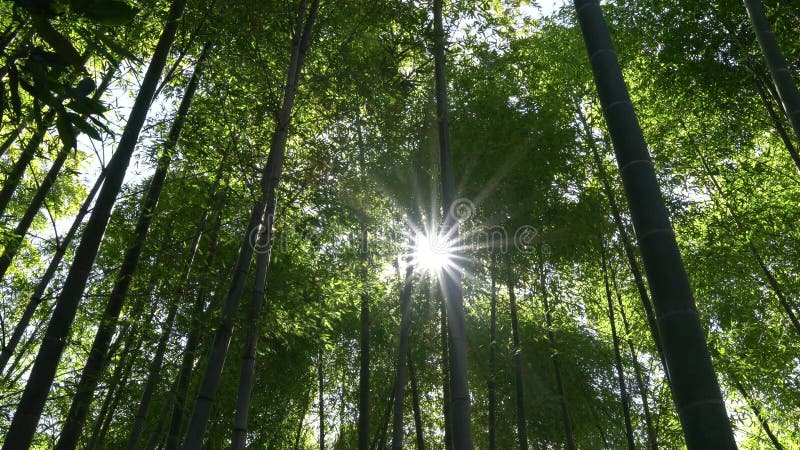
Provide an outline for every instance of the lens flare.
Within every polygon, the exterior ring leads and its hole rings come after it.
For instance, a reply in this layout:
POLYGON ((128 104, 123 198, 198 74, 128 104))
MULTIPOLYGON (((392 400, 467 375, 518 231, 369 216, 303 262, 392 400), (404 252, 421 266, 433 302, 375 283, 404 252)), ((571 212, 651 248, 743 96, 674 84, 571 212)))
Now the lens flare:
POLYGON ((412 254, 412 263, 419 268, 435 273, 440 272, 453 264, 453 248, 451 242, 444 238, 436 235, 428 236, 422 233, 416 234, 414 248, 412 254))

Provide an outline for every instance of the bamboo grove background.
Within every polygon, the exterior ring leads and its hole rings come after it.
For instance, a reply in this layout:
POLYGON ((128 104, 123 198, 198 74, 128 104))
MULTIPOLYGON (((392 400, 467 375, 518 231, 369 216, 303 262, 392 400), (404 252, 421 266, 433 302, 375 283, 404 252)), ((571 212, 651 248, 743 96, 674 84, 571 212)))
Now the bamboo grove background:
POLYGON ((800 41, 800 5, 795 1, 577 1, 554 6, 507 0, 248 1, 4 0, 0 5, 0 430, 4 449, 35 448, 493 449, 530 448, 800 448, 800 283, 797 276, 800 185, 800 41), (419 233, 457 240, 447 271, 428 270, 414 250, 419 233))

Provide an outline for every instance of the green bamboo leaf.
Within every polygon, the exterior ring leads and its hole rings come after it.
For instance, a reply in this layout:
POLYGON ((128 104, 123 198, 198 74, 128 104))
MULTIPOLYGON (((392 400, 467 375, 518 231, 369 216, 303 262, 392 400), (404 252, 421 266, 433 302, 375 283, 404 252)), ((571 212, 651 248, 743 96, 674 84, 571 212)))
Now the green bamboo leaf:
POLYGON ((66 106, 77 113, 88 115, 101 115, 108 109, 98 100, 86 97, 82 97, 80 98, 73 98, 66 106))
POLYGON ((59 55, 69 62, 72 66, 81 71, 83 70, 83 58, 67 38, 57 31, 46 18, 33 16, 32 23, 39 36, 59 55))
POLYGON ((108 127, 95 117, 90 115, 89 119, 96 127, 100 129, 104 132, 108 134, 113 134, 113 133, 108 127))
POLYGON ((102 140, 102 138, 98 131, 88 123, 80 116, 74 113, 67 113, 72 123, 77 129, 86 134, 90 137, 95 140, 102 140))
POLYGON ((54 17, 65 13, 68 9, 68 3, 64 0, 16 0, 15 3, 24 8, 34 15, 48 17, 54 17))
POLYGON ((70 148, 74 148, 77 144, 75 132, 72 126, 72 124, 68 115, 63 113, 58 115, 56 125, 60 138, 64 145, 70 148))
POLYGON ((41 86, 41 84, 37 84, 31 85, 23 80, 19 80, 19 86, 21 87, 36 99, 46 104, 55 109, 62 108, 62 104, 53 94, 46 86, 41 86))
POLYGON ((76 85, 75 89, 79 95, 83 96, 87 96, 91 93, 96 89, 96 85, 94 81, 90 78, 84 78, 76 85))
POLYGON ((21 115, 21 102, 19 94, 19 81, 18 72, 16 67, 13 63, 9 65, 9 85, 10 101, 13 113, 16 118, 19 118, 21 115))
POLYGON ((74 0, 72 3, 72 10, 95 22, 106 25, 121 25, 131 21, 139 11, 127 2, 120 0, 74 0))
POLYGON ((125 59, 139 63, 141 63, 141 59, 134 54, 125 47, 117 42, 111 37, 107 36, 103 33, 97 32, 95 36, 97 40, 117 55, 121 56, 125 59))
POLYGON ((7 104, 7 100, 5 88, 5 84, 1 78, 0 80, 0 123, 2 122, 3 114, 5 111, 7 104))

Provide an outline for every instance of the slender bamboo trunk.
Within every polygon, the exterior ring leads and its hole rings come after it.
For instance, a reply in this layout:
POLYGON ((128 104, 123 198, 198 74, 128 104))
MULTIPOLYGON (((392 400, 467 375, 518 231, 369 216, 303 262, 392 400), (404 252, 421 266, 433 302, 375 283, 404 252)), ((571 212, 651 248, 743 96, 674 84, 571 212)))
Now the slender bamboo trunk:
POLYGON ((88 443, 85 448, 88 450, 94 450, 97 446, 101 428, 110 415, 110 409, 120 389, 121 389, 120 382, 124 380, 127 381, 127 376, 123 374, 123 378, 114 381, 113 385, 108 390, 104 398, 97 416, 94 421, 88 443))
MULTIPOLYGON (((6 246, 0 258, 0 280, 2 280, 20 248, 26 234, 37 215, 54 184, 72 149, 71 146, 66 145, 61 148, 33 197, 25 210, 25 212, 14 230, 10 240, 6 242, 6 246)), ((117 66, 114 62, 105 74, 102 81, 92 97, 96 101, 103 95, 110 84, 117 70, 117 66)))
MULTIPOLYGON (((167 437, 165 432, 168 424, 166 420, 159 420, 156 425, 156 428, 152 431, 143 448, 145 450, 155 450, 158 448, 163 448, 167 437)), ((167 417, 171 410, 172 409, 174 397, 171 395, 167 395, 162 402, 161 409, 157 417, 167 417)), ((174 381, 172 385, 169 389, 169 392, 175 392, 175 385, 174 381)))
POLYGON ((763 73, 760 66, 756 62, 752 55, 750 55, 748 46, 744 44, 738 35, 734 26, 730 21, 722 20, 722 24, 731 37, 733 41, 744 55, 744 60, 745 66, 754 74, 754 83, 761 99, 764 104, 776 130, 779 134, 797 169, 800 171, 800 156, 785 127, 783 120, 780 115, 787 119, 786 109, 774 84, 770 82, 770 78, 763 73), (780 114, 774 110, 775 104, 780 110, 780 114))
POLYGON ((419 394, 419 387, 418 380, 411 352, 408 353, 408 368, 411 387, 412 399, 412 406, 415 425, 416 445, 418 450, 425 450, 424 430, 423 425, 419 394))
POLYGON ((127 324, 119 330, 119 332, 109 348, 109 351, 107 357, 108 358, 107 365, 112 360, 123 347, 127 339, 130 334, 134 333, 134 328, 131 324, 127 324))
POLYGON ((261 224, 268 201, 273 198, 281 175, 286 143, 291 117, 292 108, 306 54, 311 42, 311 35, 319 7, 319 0, 313 0, 306 18, 306 0, 301 0, 292 45, 292 49, 282 107, 278 115, 275 132, 273 133, 268 160, 262 171, 260 199, 253 206, 248 226, 241 245, 234 275, 226 299, 221 322, 215 334, 208 363, 204 374, 199 396, 189 424, 187 438, 184 444, 184 450, 200 449, 214 399, 220 383, 222 371, 233 331, 235 314, 238 309, 254 250, 250 236, 260 235, 262 227, 267 227, 267 235, 272 237, 271 222, 261 224))
MULTIPOLYGON (((16 386, 19 382, 23 375, 27 373, 33 364, 33 362, 27 362, 25 366, 11 376, 6 377, 5 385, 10 386, 16 386)), ((22 365, 23 359, 18 354, 18 358, 16 358, 12 367, 16 368, 17 367, 22 365)))
POLYGON ((91 450, 96 447, 102 425, 110 414, 112 403, 117 393, 123 386, 129 374, 125 373, 125 369, 130 370, 127 363, 133 359, 132 351, 135 337, 137 333, 131 331, 126 337, 126 341, 123 345, 123 349, 118 362, 115 366, 110 379, 111 384, 108 388, 100 409, 95 419, 86 449, 91 450))
POLYGON ((583 395, 585 402, 586 407, 591 415, 602 441, 604 449, 611 449, 606 432, 604 428, 601 423, 600 419, 592 405, 592 399, 584 391, 583 395))
POLYGON ((759 71, 758 73, 763 83, 762 85, 766 88, 770 96, 773 100, 774 105, 776 105, 788 122, 788 115, 779 93, 774 83, 771 83, 769 78, 759 71))
POLYGON ((101 449, 105 448, 104 441, 113 421, 116 409, 123 396, 123 392, 132 373, 132 367, 136 358, 131 357, 128 360, 122 376, 107 411, 104 419, 101 423, 97 433, 93 433, 89 442, 86 448, 88 450, 101 449))
POLYGON ((15 129, 10 132, 0 146, 0 157, 2 157, 11 147, 16 141, 22 133, 25 128, 26 122, 22 121, 21 123, 17 125, 15 129))
MULTIPOLYGON (((182 434, 185 406, 196 356, 201 337, 201 317, 205 305, 206 291, 202 288, 195 297, 195 301, 192 307, 190 329, 184 349, 178 374, 175 383, 173 407, 165 446, 165 450, 174 450, 178 448, 182 434)), ((211 243, 205 265, 207 270, 213 266, 218 246, 218 233, 222 214, 218 213, 211 237, 211 243)), ((209 210, 205 210, 201 216, 200 224, 205 224, 209 210)), ((220 169, 217 173, 217 181, 221 174, 221 170, 224 164, 220 164, 220 169)), ((212 191, 216 190, 216 183, 212 191)), ((214 195, 209 196, 213 199, 214 195)))
POLYGON ((0 373, 16 349, 36 310, 43 300, 44 294, 58 267, 76 234, 97 192, 105 179, 105 171, 102 171, 93 185, 67 233, 64 236, 30 299, 19 321, 15 327, 11 337, 0 352, 0 373))
POLYGON ((755 84, 760 97, 775 128, 797 169, 800 171, 800 154, 791 139, 778 113, 773 106, 773 102, 769 99, 761 80, 759 77, 754 77, 754 84, 755 84))
MULTIPOLYGON (((170 424, 167 430, 165 446, 165 450, 175 450, 180 443, 186 400, 188 395, 191 373, 195 363, 197 348, 200 343, 201 319, 206 301, 206 289, 201 289, 196 294, 191 310, 189 331, 182 355, 181 362, 174 384, 170 424)), ((190 247, 187 269, 183 275, 184 294, 188 289, 193 262, 198 252, 200 243, 207 226, 210 208, 205 208, 201 214, 196 232, 190 247)), ((209 270, 214 264, 218 247, 218 237, 221 220, 221 212, 218 212, 209 237, 210 243, 205 262, 205 269, 209 270)), ((227 161, 228 153, 224 153, 221 159, 216 172, 213 185, 208 195, 208 201, 212 204, 219 205, 225 200, 223 195, 222 200, 217 198, 217 193, 227 161)))
POLYGON ((605 246, 601 235, 600 240, 601 266, 608 308, 608 314, 612 335, 612 339, 614 351, 614 364, 617 374, 625 426, 627 445, 630 450, 635 450, 636 447, 630 409, 630 400, 626 384, 620 348, 619 337, 617 333, 616 326, 615 315, 609 278, 605 246))
POLYGON ((83 235, 38 353, 23 394, 6 437, 3 449, 27 448, 32 441, 65 345, 67 335, 74 319, 111 213, 124 179, 125 173, 146 117, 153 94, 164 66, 187 1, 183 0, 174 0, 170 8, 167 21, 157 44, 117 149, 110 161, 105 181, 83 235))
MULTIPOLYGON (((454 447, 460 450, 473 450, 471 430, 470 398, 467 373, 468 369, 467 360, 465 320, 462 286, 462 274, 460 266, 441 274, 446 302, 450 340, 452 344, 450 355, 452 438, 454 447)), ((455 178, 448 120, 449 106, 446 71, 446 39, 443 23, 443 0, 433 0, 433 7, 433 47, 437 112, 442 189, 442 204, 446 217, 441 232, 454 242, 459 242, 458 224, 453 209, 455 202, 455 178)))
POLYGON ((392 450, 403 449, 404 425, 403 417, 406 381, 406 363, 408 359, 409 349, 409 340, 411 316, 411 302, 413 283, 413 266, 409 263, 406 269, 404 286, 400 298, 400 309, 401 317, 400 324, 398 357, 396 365, 396 375, 394 387, 394 406, 393 417, 392 450))
MULTIPOLYGON (((369 403, 370 383, 370 315, 369 307, 370 300, 367 285, 368 243, 368 233, 363 218, 360 224, 361 246, 360 252, 362 268, 361 278, 364 285, 361 295, 360 316, 360 343, 359 356, 360 362, 359 379, 358 445, 360 450, 369 450, 369 435, 370 407, 369 403)), ((364 165, 362 161, 362 170, 364 165)))
POLYGON ((767 435, 770 441, 776 450, 784 450, 784 447, 777 438, 771 429, 758 404, 752 396, 747 391, 739 379, 731 371, 728 375, 738 391, 746 401, 748 405, 757 419, 760 425, 767 435))
POLYGON ((389 423, 391 418, 394 402, 394 389, 392 389, 390 394, 385 412, 381 422, 381 426, 377 435, 376 436, 372 446, 372 450, 382 450, 386 448, 386 439, 387 441, 389 423))
POLYGON ((750 17, 756 37, 765 59, 774 83, 780 96, 781 102, 798 139, 800 139, 800 93, 788 68, 787 62, 778 45, 777 41, 765 14, 760 0, 744 0, 744 4, 750 17))
MULTIPOLYGON (((794 310, 789 299, 787 297, 781 284, 775 276, 773 272, 766 264, 760 253, 751 239, 747 239, 748 248, 753 256, 757 265, 765 277, 770 288, 773 292, 779 303, 786 313, 796 332, 800 334, 800 320, 794 310)), ((727 211, 738 231, 743 234, 747 234, 745 225, 740 219, 735 207, 730 202, 726 201, 725 192, 711 169, 711 167, 703 152, 696 147, 696 152, 701 165, 713 188, 706 188, 710 196, 722 207, 727 211), (715 191, 716 196, 712 195, 715 191)), ((685 124, 680 123, 685 129, 685 124)))
MULTIPOLYGON (((20 35, 20 33, 27 23, 27 20, 21 18, 19 23, 12 23, 7 26, 6 30, 4 30, 2 38, 0 38, 0 53, 4 53, 9 47, 20 35)), ((30 33, 22 34, 24 40, 29 40, 30 33)))
POLYGON ((307 391, 306 397, 302 404, 302 408, 300 411, 298 424, 297 429, 295 436, 293 448, 295 450, 300 450, 300 440, 302 432, 306 414, 310 406, 311 400, 311 392, 307 391))
MULTIPOLYGON (((343 430, 344 424, 347 419, 345 416, 345 398, 346 382, 343 377, 345 375, 343 371, 341 372, 342 380, 340 384, 339 395, 339 409, 337 419, 338 417, 338 430, 343 430)), ((340 442, 345 442, 343 434, 339 432, 333 446, 334 449, 339 448, 340 442)))
POLYGON ((686 440, 688 449, 703 448, 734 449, 736 444, 706 342, 705 337, 665 204, 660 192, 653 165, 626 86, 600 6, 595 0, 574 0, 575 7, 583 34, 605 118, 616 150, 618 163, 653 298, 654 308, 674 397, 686 440))
MULTIPOLYGON (((0 351, 0 374, 15 351, 36 310, 41 303, 46 289, 53 277, 62 259, 73 239, 91 204, 105 177, 105 170, 101 172, 86 198, 67 233, 65 234, 37 286, 10 337, 0 351)), ((25 230, 20 229, 27 218, 24 217, 14 233, 20 236, 26 232, 29 224, 25 225, 25 230)), ((52 179, 49 173, 32 203, 36 203, 38 196, 48 179, 52 179)), ((41 204, 34 209, 37 213, 41 204)), ((54 162, 53 169, 58 163, 54 162)), ((68 151, 70 147, 63 147, 68 151)), ((0 257, 0 262, 4 258, 0 257)))
POLYGON ((505 264, 507 279, 507 286, 509 297, 509 305, 511 318, 512 332, 512 357, 515 367, 515 382, 518 442, 521 450, 528 450, 527 427, 524 407, 525 403, 522 370, 522 362, 519 332, 519 326, 515 288, 515 282, 512 271, 510 255, 506 252, 505 259, 505 264))
POLYGON ((598 176, 609 204, 613 219, 622 243, 624 252, 640 298, 644 309, 650 333, 655 344, 661 364, 668 382, 669 377, 662 347, 661 338, 656 321, 656 317, 644 279, 635 256, 635 250, 631 238, 623 221, 618 204, 598 148, 587 119, 581 109, 577 108, 578 116, 584 131, 586 144, 591 150, 598 172, 598 176))
MULTIPOLYGON (((200 389, 187 430, 187 434, 183 449, 192 450, 201 448, 207 423, 219 384, 228 346, 233 333, 234 319, 243 290, 245 281, 254 249, 250 242, 250 232, 248 232, 241 244, 232 281, 227 294, 223 308, 221 322, 218 326, 212 343, 200 389)), ((247 226, 247 230, 256 230, 260 233, 265 200, 261 199, 253 208, 247 226)))
POLYGON ((627 318, 619 289, 617 285, 616 273, 612 264, 611 266, 611 279, 622 321, 623 322, 626 341, 631 357, 636 381, 643 407, 643 411, 645 419, 649 447, 653 450, 658 450, 658 446, 657 435, 651 413, 647 394, 648 388, 631 336, 631 328, 627 318))
MULTIPOLYGON (((747 405, 751 410, 768 437, 773 446, 777 450, 784 450, 784 448, 772 431, 772 430, 762 412, 760 407, 756 401, 749 393, 742 382, 736 374, 728 366, 724 373, 745 401, 747 405)), ((724 361, 724 358, 720 355, 718 351, 714 346, 710 346, 710 352, 716 359, 724 361)))
POLYGON ((258 338, 260 330, 259 326, 261 313, 265 296, 268 267, 270 262, 272 239, 271 232, 275 210, 275 199, 270 197, 265 215, 262 220, 263 226, 257 242, 258 253, 253 293, 248 320, 249 324, 245 340, 240 372, 240 377, 231 448, 237 450, 242 450, 246 447, 247 426, 251 394, 255 380, 255 363, 258 338))
POLYGON ((0 190, 0 219, 4 216, 8 206, 23 177, 28 166, 33 160, 41 146, 48 129, 55 117, 55 110, 50 110, 44 116, 41 123, 23 149, 11 170, 5 177, 2 188, 0 190))
POLYGON ((757 264, 767 279, 769 286, 773 291, 787 315, 796 331, 800 334, 800 321, 785 294, 781 285, 767 265, 758 251, 752 241, 748 241, 748 246, 755 259, 757 264))
MULTIPOLYGON (((25 212, 9 238, 0 257, 0 280, 2 280, 21 246, 30 227, 45 201, 73 147, 64 145, 59 152, 30 202, 25 212)), ((117 65, 113 63, 104 76, 100 85, 93 95, 93 99, 98 100, 107 89, 117 69, 117 65)))
POLYGON ((22 374, 20 373, 15 377, 14 375, 28 351, 38 340, 42 333, 45 325, 45 320, 40 320, 34 325, 34 329, 19 351, 3 375, 0 382, 0 386, 13 386, 22 374))
POLYGON ((497 313, 497 294, 496 290, 497 268, 497 253, 492 249, 491 256, 490 278, 491 276, 490 321, 489 365, 488 396, 488 440, 489 450, 496 450, 496 357, 497 323, 496 319, 497 313))
POLYGON ((325 450, 325 414, 324 389, 323 353, 322 348, 319 349, 317 365, 318 377, 318 405, 319 427, 319 446, 320 450, 325 450))
POLYGON ((370 259, 367 203, 369 193, 365 152, 366 146, 362 132, 360 112, 356 112, 356 123, 357 143, 359 150, 358 160, 359 164, 359 178, 365 192, 364 196, 360 197, 359 219, 360 245, 359 253, 362 288, 360 295, 360 328, 359 357, 360 361, 359 376, 358 435, 358 444, 359 450, 369 450, 370 408, 370 312, 369 271, 370 259))
POLYGON ((562 420, 564 424, 567 448, 571 450, 576 450, 576 445, 574 441, 574 437, 572 421, 570 416, 565 393, 557 350, 555 348, 555 341, 554 334, 551 330, 548 334, 549 334, 553 348, 552 361, 554 367, 554 371, 562 414, 562 420))
MULTIPOLYGON (((166 426, 165 421, 159 421, 156 423, 156 427, 151 433, 144 446, 144 450, 156 450, 165 438, 164 430, 166 426)), ((167 398, 162 406, 161 412, 162 414, 158 417, 163 417, 169 413, 170 403, 167 398)))
POLYGON ((451 403, 450 400, 450 388, 451 384, 450 380, 449 335, 447 327, 447 316, 444 296, 434 287, 435 291, 434 293, 435 297, 439 297, 440 313, 440 340, 441 354, 443 402, 442 403, 444 423, 444 442, 445 450, 453 450, 452 429, 452 420, 450 410, 451 403))
MULTIPOLYGON (((136 352, 128 356, 127 360, 120 358, 111 377, 112 383, 116 383, 116 390, 107 407, 104 403, 101 407, 101 413, 103 408, 107 408, 104 414, 99 414, 95 421, 86 450, 92 450, 103 447, 103 441, 112 421, 116 407, 120 400, 121 393, 127 386, 127 381, 132 374, 132 368, 136 359, 136 355, 141 349, 142 328, 140 324, 151 324, 157 308, 151 308, 144 320, 133 325, 133 329, 126 336, 126 341, 123 345, 123 349, 131 348, 136 352), (129 345, 127 339, 131 340, 129 345)), ((145 299, 136 302, 133 313, 137 316, 142 312, 145 306, 145 299)), ((150 290, 146 298, 150 298, 155 289, 155 276, 152 276, 149 283, 150 290)), ((106 401, 111 393, 110 388, 106 401)))
MULTIPOLYGON (((582 111, 579 110, 580 119, 587 134, 586 138, 589 146, 592 151, 602 186, 607 199, 608 199, 614 222, 623 245, 623 250, 635 282, 640 299, 644 307, 652 339, 655 343, 661 365, 669 385, 669 379, 659 334, 656 324, 652 305, 637 262, 635 258, 633 245, 621 218, 620 212, 604 166, 595 142, 591 135, 591 129, 582 111)), ((631 339, 626 338, 631 353, 637 382, 642 400, 646 422, 649 444, 653 449, 657 449, 657 438, 650 413, 645 384, 642 377, 642 373, 631 339)), ((619 303, 626 335, 629 336, 629 328, 616 283, 615 275, 611 276, 619 303)))
POLYGON ((14 21, 7 25, 5 29, 0 36, 0 53, 4 53, 8 47, 12 44, 19 34, 21 30, 27 22, 27 20, 21 19, 18 15, 14 21))
POLYGON ((154 358, 151 362, 148 372, 147 380, 138 407, 127 443, 127 449, 132 450, 137 448, 143 432, 146 418, 151 400, 160 379, 161 371, 166 350, 167 345, 178 309, 179 302, 174 300, 171 306, 166 319, 162 325, 161 335, 158 342, 154 358))
MULTIPOLYGON (((135 274, 166 179, 174 150, 177 144, 199 81, 200 68, 198 65, 187 87, 161 154, 158 159, 156 169, 144 198, 135 227, 134 235, 125 253, 103 314, 103 318, 97 332, 85 365, 60 437, 55 450, 70 450, 76 447, 91 404, 91 400, 104 368, 104 361, 110 339, 116 328, 116 324, 125 302, 130 286, 135 274)), ((135 419, 132 437, 135 441, 139 439, 144 418, 135 419)), ((163 357, 163 348, 160 357, 156 355, 151 371, 157 377, 163 357)), ((208 54, 210 46, 206 45, 198 59, 198 64, 202 64, 208 54)), ((145 401, 141 406, 147 409, 154 384, 149 391, 145 390, 145 401)), ((163 343, 164 350, 169 336, 168 330, 163 343)), ((170 319, 174 320, 175 312, 171 311, 170 319)), ((164 325, 171 329, 171 322, 164 325)))
POLYGON ((566 442, 568 450, 576 450, 576 445, 574 440, 573 427, 567 404, 558 355, 556 338, 553 326, 552 311, 548 299, 548 289, 547 291, 544 257, 541 244, 539 245, 538 252, 540 267, 539 265, 540 287, 545 313, 548 339, 551 347, 551 360, 553 364, 557 388, 562 414, 562 420, 564 425, 566 442))

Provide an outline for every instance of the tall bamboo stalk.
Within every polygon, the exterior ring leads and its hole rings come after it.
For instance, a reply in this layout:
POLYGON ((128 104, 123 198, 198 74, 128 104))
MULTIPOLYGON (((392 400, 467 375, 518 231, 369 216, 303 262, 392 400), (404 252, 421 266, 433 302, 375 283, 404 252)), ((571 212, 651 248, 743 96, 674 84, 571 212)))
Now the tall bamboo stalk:
POLYGON ((626 436, 627 443, 629 450, 635 450, 636 446, 634 436, 634 432, 631 419, 630 400, 626 383, 620 348, 619 337, 617 333, 615 315, 609 278, 605 245, 602 236, 600 237, 601 269, 602 273, 608 309, 608 314, 612 335, 612 340, 614 352, 614 364, 617 374, 625 426, 626 436))
MULTIPOLYGON (((467 360, 465 320, 462 286, 462 273, 460 267, 455 267, 441 274, 448 320, 449 334, 451 343, 450 356, 450 366, 452 430, 453 446, 459 450, 472 450, 473 446, 471 429, 470 399, 467 372, 467 360)), ((433 47, 435 79, 435 89, 442 187, 442 207, 446 215, 441 234, 455 242, 459 242, 458 223, 452 210, 455 204, 455 178, 452 151, 449 132, 449 102, 447 90, 446 61, 446 38, 443 23, 443 0, 433 0, 433 47)))
POLYGON ((189 450, 199 449, 202 445, 203 437, 221 378, 223 368, 235 324, 234 319, 238 309, 255 246, 250 237, 260 235, 265 228, 270 242, 272 235, 272 221, 262 222, 269 202, 274 204, 275 192, 281 177, 289 126, 291 121, 293 105, 306 54, 310 45, 312 32, 319 8, 319 0, 314 0, 306 13, 306 0, 301 0, 292 43, 292 48, 282 106, 277 116, 276 127, 272 137, 268 159, 262 171, 260 185, 261 189, 260 196, 253 206, 247 228, 242 240, 236 265, 236 269, 226 297, 221 322, 217 328, 197 401, 189 425, 184 449, 189 450))
POLYGON ((774 33, 765 14, 760 0, 744 0, 744 4, 751 21, 756 37, 763 54, 784 109, 795 132, 796 137, 800 140, 800 93, 789 69, 785 58, 779 47, 774 33))
POLYGON ((118 146, 108 166, 107 178, 103 185, 71 266, 26 385, 5 440, 3 449, 26 448, 31 444, 62 354, 67 341, 66 337, 73 322, 113 208, 150 105, 160 76, 163 69, 186 5, 187 0, 174 0, 168 13, 168 18, 157 44, 118 146))
POLYGON ((660 190, 651 158, 633 107, 601 8, 597 0, 575 0, 574 4, 584 39, 603 111, 616 152, 617 159, 653 299, 655 313, 674 398, 689 450, 703 448, 734 449, 736 443, 705 339, 705 332, 701 323, 665 204, 660 190))

